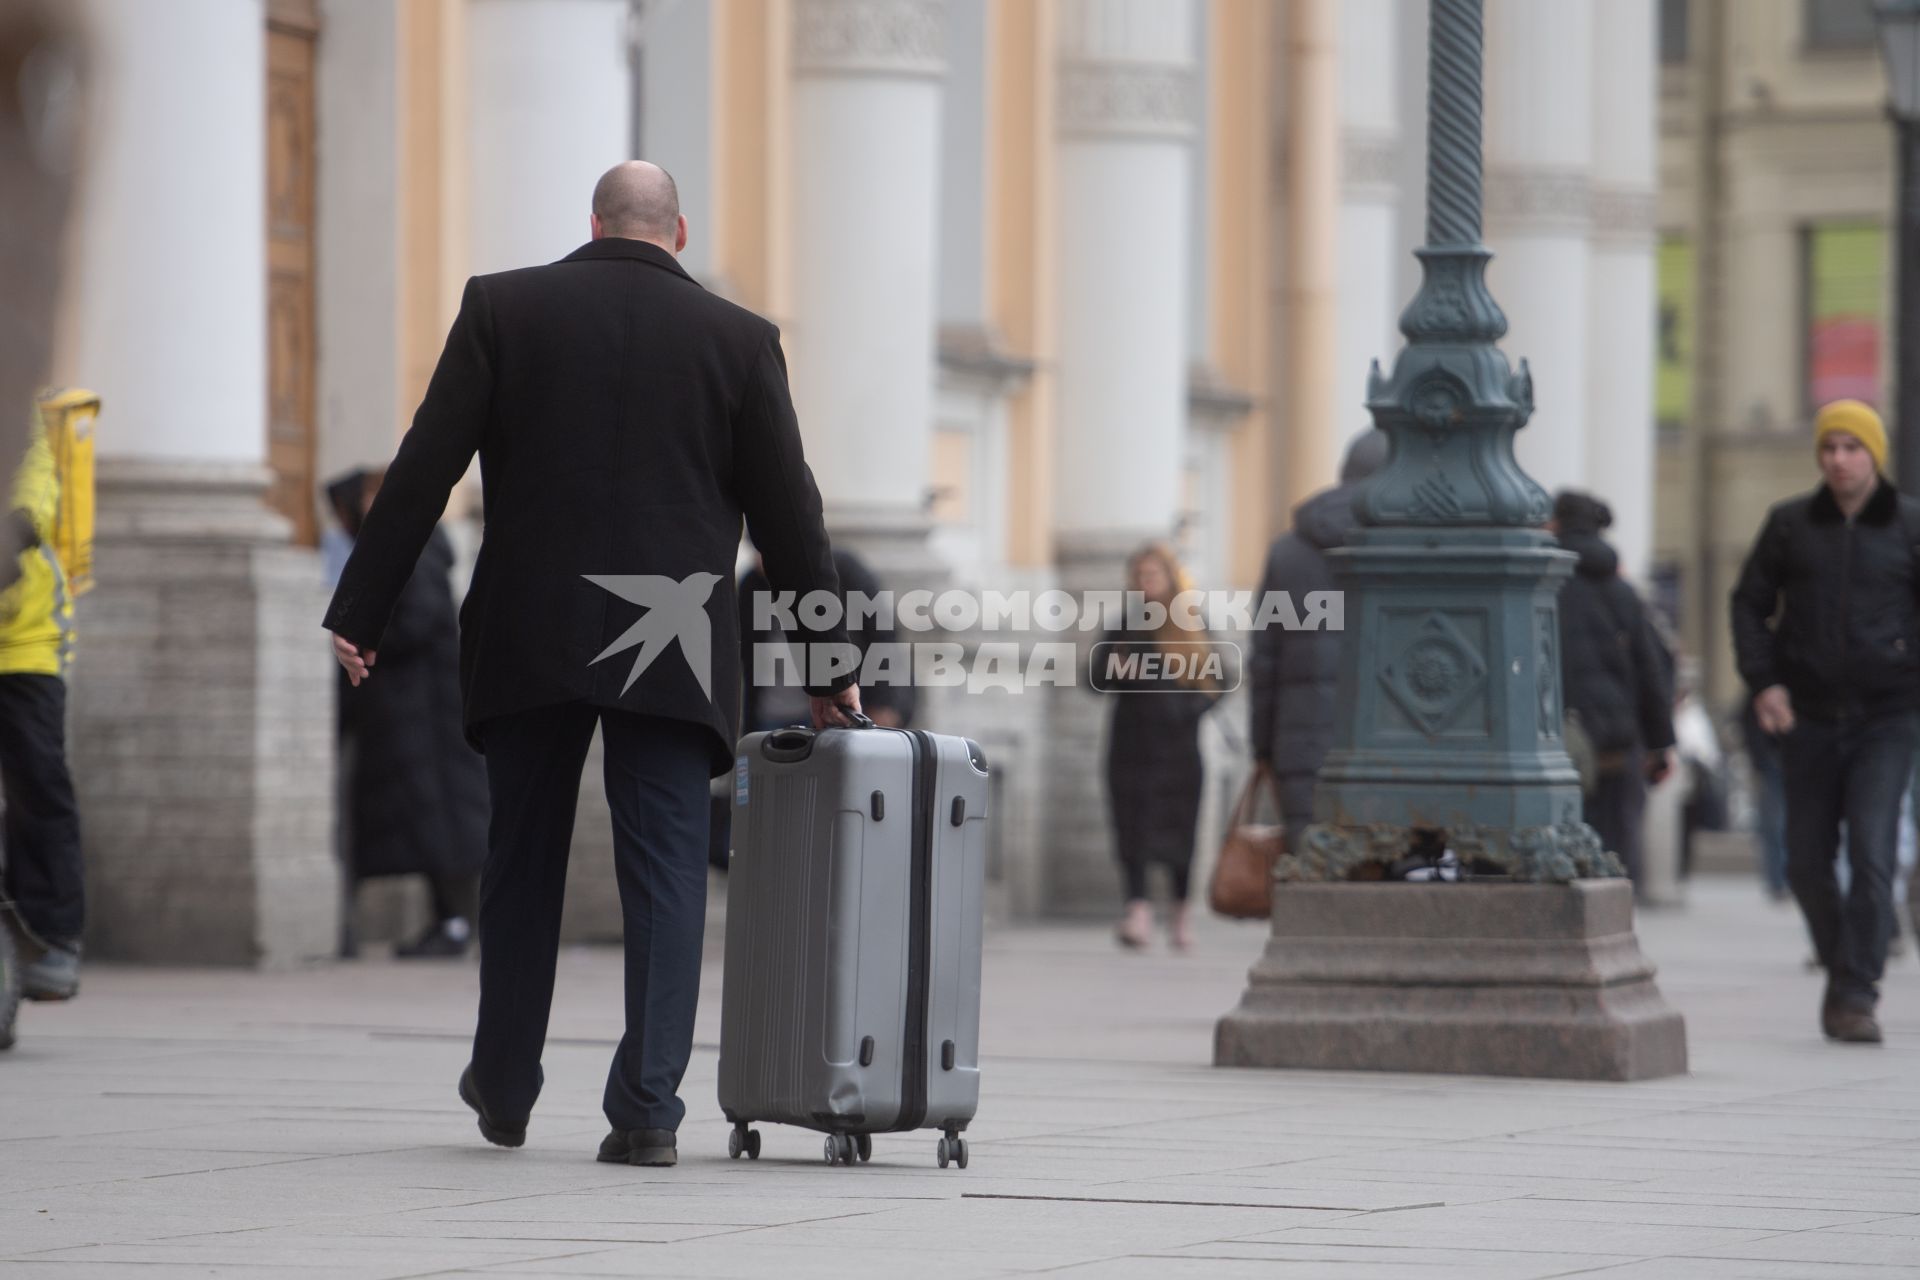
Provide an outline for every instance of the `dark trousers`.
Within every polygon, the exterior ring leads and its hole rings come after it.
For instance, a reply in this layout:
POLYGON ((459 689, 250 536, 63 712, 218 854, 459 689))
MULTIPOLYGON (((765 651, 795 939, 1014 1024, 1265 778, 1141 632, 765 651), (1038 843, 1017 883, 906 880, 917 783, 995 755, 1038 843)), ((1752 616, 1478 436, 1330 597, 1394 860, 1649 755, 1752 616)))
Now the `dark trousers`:
POLYGON ((1618 768, 1599 772, 1591 795, 1584 798, 1583 818, 1596 832, 1604 849, 1618 855, 1632 883, 1638 885, 1643 873, 1644 827, 1648 788, 1645 776, 1645 752, 1637 746, 1626 753, 1618 768))
POLYGON ((1827 970, 1829 999, 1851 1007, 1870 1009, 1875 1003, 1894 921, 1892 891, 1901 796, 1910 779, 1915 745, 1915 718, 1903 712, 1833 721, 1800 720, 1782 741, 1788 856, 1787 879, 1805 916, 1819 959, 1827 970), (1846 823, 1850 884, 1843 901, 1835 871, 1842 822, 1846 823))
POLYGON ((471 921, 474 917, 479 878, 470 874, 452 875, 437 872, 427 875, 436 923, 444 924, 448 920, 459 918, 471 921))
MULTIPOLYGON (((1129 901, 1146 899, 1148 895, 1148 864, 1144 861, 1131 861, 1121 865, 1126 895, 1129 901)), ((1168 878, 1170 898, 1176 903, 1185 903, 1190 895, 1191 863, 1173 864, 1164 864, 1168 878)))
POLYGON ((65 734, 66 686, 60 677, 34 674, 0 674, 0 784, 4 785, 5 894, 26 926, 42 943, 78 943, 84 926, 84 885, 78 812, 66 757, 65 734))
POLYGON ((505 1123, 519 1123, 529 1114, 543 1082, 540 1066, 555 977, 565 879, 581 773, 596 722, 602 730, 606 790, 613 816, 614 855, 625 928, 625 1031, 610 1070, 602 1107, 614 1129, 677 1129, 686 1109, 676 1094, 691 1053, 704 934, 708 831, 710 730, 690 723, 570 703, 499 717, 482 728, 493 813, 480 893, 481 997, 473 1054, 473 1079, 491 1115, 505 1123))
POLYGON ((1277 778, 1282 823, 1290 849, 1300 849, 1306 828, 1313 822, 1314 800, 1317 773, 1278 773, 1277 778))

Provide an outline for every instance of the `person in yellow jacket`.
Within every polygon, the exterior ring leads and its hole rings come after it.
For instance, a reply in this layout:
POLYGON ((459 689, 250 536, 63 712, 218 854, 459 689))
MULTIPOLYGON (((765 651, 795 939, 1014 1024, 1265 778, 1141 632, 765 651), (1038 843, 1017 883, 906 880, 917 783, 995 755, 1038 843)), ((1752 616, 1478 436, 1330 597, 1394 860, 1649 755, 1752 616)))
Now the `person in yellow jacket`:
POLYGON ((9 520, 23 549, 17 559, 18 578, 0 594, 0 785, 4 785, 5 897, 26 935, 29 962, 22 974, 22 994, 32 1000, 62 1000, 77 993, 84 903, 79 820, 65 747, 66 669, 73 653, 73 609, 62 567, 49 544, 59 504, 59 481, 45 432, 36 416, 26 457, 15 476, 9 520))

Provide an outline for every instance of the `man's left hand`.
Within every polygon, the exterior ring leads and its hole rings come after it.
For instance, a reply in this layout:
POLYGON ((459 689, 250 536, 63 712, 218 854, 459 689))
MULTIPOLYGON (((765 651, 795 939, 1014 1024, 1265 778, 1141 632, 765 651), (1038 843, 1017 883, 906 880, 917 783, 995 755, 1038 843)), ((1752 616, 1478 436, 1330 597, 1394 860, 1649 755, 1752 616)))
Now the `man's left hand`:
POLYGON ((369 649, 363 650, 336 632, 332 638, 334 655, 348 675, 351 685, 357 687, 370 676, 371 668, 375 665, 376 651, 369 649))
POLYGON ((1665 749, 1648 754, 1645 763, 1645 777, 1650 785, 1658 785, 1668 777, 1672 771, 1672 751, 1665 749))

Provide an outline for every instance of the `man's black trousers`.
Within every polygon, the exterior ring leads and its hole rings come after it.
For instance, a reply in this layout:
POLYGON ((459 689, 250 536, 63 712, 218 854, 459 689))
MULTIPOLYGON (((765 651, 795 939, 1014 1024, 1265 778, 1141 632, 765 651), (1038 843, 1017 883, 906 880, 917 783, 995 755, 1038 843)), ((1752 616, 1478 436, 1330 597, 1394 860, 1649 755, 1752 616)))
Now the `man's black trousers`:
POLYGON ((481 726, 493 808, 480 896, 481 997, 472 1072, 480 1096, 496 1123, 524 1123, 541 1088, 540 1065, 555 979, 565 879, 582 769, 596 723, 602 729, 606 791, 612 812, 615 862, 624 923, 626 1028, 610 1070, 602 1106, 613 1129, 677 1129, 686 1109, 676 1094, 691 1053, 704 933, 709 805, 710 730, 693 723, 567 703, 495 718, 481 726))
POLYGON ((65 734, 66 685, 60 677, 40 674, 0 674, 0 782, 4 782, 5 894, 26 926, 42 943, 69 944, 80 941, 84 923, 84 884, 78 812, 66 757, 65 734))
POLYGON ((1837 720, 1800 719, 1782 742, 1788 855, 1787 878, 1805 916, 1819 959, 1827 970, 1829 1000, 1848 1007, 1872 1010, 1894 923, 1892 884, 1897 859, 1897 837, 1902 795, 1912 776, 1915 746, 1915 717, 1903 711, 1837 720), (1843 901, 1838 888, 1836 864, 1842 822, 1846 827, 1851 886, 1843 901))

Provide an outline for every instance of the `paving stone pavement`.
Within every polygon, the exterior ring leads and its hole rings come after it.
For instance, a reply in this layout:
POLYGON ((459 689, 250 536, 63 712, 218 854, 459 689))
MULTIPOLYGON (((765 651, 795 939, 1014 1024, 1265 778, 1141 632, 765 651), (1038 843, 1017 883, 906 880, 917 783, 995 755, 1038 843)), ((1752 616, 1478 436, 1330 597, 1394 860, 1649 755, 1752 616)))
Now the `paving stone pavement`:
POLYGON ((762 1160, 730 1162, 714 1097, 719 953, 712 947, 677 1169, 645 1170, 595 1164, 603 1072, 618 1034, 620 965, 609 950, 572 950, 563 958, 544 1095, 523 1150, 489 1148, 454 1095, 477 988, 472 964, 366 962, 284 974, 93 967, 75 1003, 26 1009, 18 1048, 0 1057, 0 1277, 569 1277, 968 1277, 1030 1273, 1193 1280, 1288 1276, 1529 1278, 1591 1274, 1621 1280, 1920 1276, 1920 965, 1910 953, 1893 961, 1882 1008, 1889 1039, 1882 1049, 1825 1045, 1814 1026, 1819 989, 1796 916, 1741 879, 1696 882, 1688 909, 1642 916, 1639 930, 1669 999, 1687 1015, 1694 1069, 1690 1078, 1624 1085, 1431 1076, 1220 1071, 1208 1067, 1212 1021, 1235 1003, 1261 927, 1210 923, 1193 955, 1119 953, 1106 931, 1074 926, 1004 929, 989 935, 983 1037, 984 1096, 967 1171, 935 1169, 932 1135, 877 1137, 872 1165, 827 1168, 817 1135, 767 1126, 762 1160))

